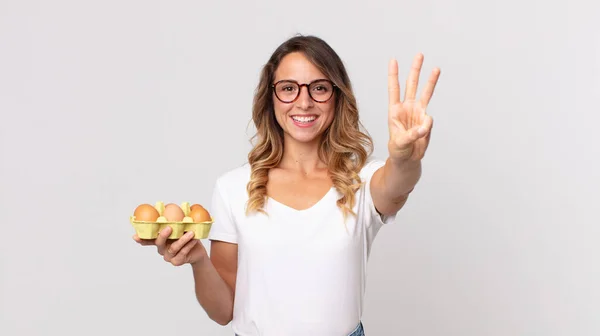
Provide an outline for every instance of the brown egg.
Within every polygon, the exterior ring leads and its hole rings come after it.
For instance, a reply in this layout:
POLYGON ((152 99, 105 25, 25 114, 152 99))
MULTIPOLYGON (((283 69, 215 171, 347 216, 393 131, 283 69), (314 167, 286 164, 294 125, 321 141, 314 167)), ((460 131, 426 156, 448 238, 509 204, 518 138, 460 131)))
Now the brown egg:
POLYGON ((136 208, 134 212, 135 220, 138 221, 148 221, 152 222, 156 221, 159 216, 159 213, 155 207, 149 204, 141 204, 136 208))
POLYGON ((179 206, 179 205, 172 203, 168 203, 170 204, 165 205, 165 207, 163 215, 166 219, 167 221, 172 222, 177 222, 182 221, 185 215, 183 211, 179 206))
POLYGON ((197 208, 204 209, 202 205, 198 204, 193 204, 190 208, 190 210, 193 210, 197 208))
POLYGON ((210 221, 211 220, 209 212, 204 208, 202 206, 198 206, 191 210, 189 214, 189 217, 191 217, 195 223, 210 221))

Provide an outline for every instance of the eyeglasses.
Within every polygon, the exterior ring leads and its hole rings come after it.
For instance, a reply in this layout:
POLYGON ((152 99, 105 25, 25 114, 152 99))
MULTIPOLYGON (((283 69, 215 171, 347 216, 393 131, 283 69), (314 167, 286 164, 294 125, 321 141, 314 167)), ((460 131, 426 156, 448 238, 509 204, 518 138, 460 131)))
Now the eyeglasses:
POLYGON ((336 86, 332 81, 325 79, 319 79, 306 84, 300 84, 296 81, 292 80, 282 80, 271 85, 277 98, 284 103, 291 103, 296 101, 300 94, 302 87, 306 86, 310 97, 315 101, 321 103, 327 102, 333 95, 334 89, 336 86))

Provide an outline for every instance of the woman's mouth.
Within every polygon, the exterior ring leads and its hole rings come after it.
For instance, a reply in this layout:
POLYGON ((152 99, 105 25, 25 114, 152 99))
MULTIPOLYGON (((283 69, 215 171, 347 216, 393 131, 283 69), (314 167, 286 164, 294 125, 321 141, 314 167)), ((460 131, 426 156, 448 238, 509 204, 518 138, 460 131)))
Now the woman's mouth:
POLYGON ((299 127, 309 127, 313 125, 318 118, 318 115, 292 115, 291 118, 292 119, 294 124, 299 127))

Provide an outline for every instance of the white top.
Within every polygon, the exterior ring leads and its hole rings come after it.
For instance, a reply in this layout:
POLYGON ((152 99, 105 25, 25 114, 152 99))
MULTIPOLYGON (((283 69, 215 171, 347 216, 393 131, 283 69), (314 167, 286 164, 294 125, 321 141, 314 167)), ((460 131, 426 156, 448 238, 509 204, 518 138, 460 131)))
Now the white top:
POLYGON ((373 241, 382 225, 393 222, 396 216, 381 216, 376 212, 370 192, 370 180, 374 172, 386 162, 378 160, 370 160, 359 173, 364 184, 358 191, 354 210, 358 217, 348 216, 345 227, 341 211, 335 203, 342 195, 332 187, 321 200, 309 209, 298 211, 268 197, 265 208, 270 217, 260 214, 245 216, 245 206, 248 199, 246 185, 250 177, 250 167, 248 163, 225 173, 217 179, 210 210, 215 221, 207 238, 238 244, 238 269, 232 325, 233 331, 240 336, 322 336, 345 336, 355 329, 362 316, 367 273, 367 262, 373 241))

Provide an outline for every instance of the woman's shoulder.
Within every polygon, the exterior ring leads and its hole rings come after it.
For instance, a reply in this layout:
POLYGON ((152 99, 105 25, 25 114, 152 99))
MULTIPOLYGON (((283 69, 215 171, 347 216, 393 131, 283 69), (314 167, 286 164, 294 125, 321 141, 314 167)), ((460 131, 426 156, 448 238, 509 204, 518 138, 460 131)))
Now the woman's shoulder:
POLYGON ((217 187, 226 190, 239 189, 240 187, 245 189, 247 183, 249 182, 251 169, 250 170, 250 165, 247 161, 235 167, 230 168, 218 176, 216 181, 217 187))
POLYGON ((365 163, 361 169, 359 175, 362 179, 369 178, 373 175, 376 170, 385 165, 385 160, 379 158, 374 156, 369 156, 371 157, 368 157, 365 163))

